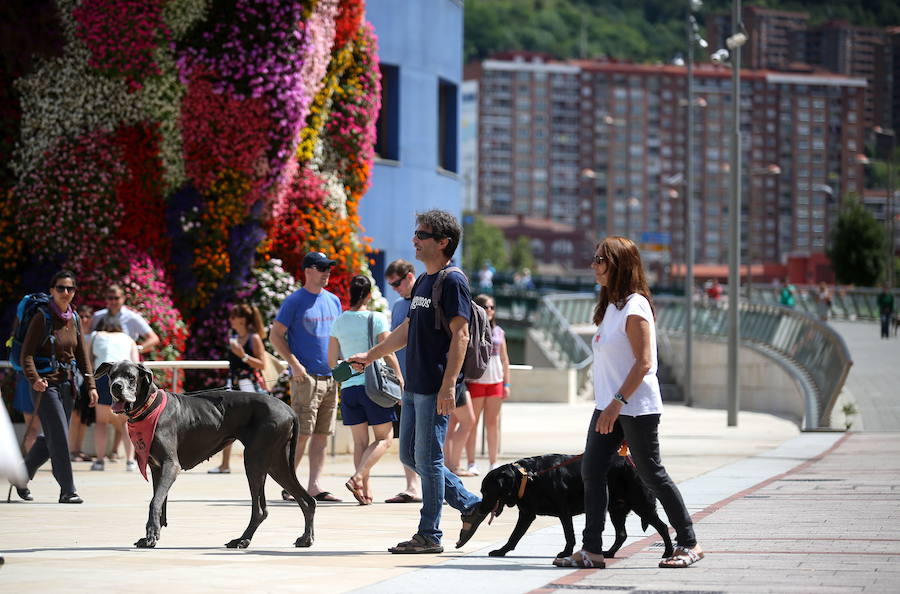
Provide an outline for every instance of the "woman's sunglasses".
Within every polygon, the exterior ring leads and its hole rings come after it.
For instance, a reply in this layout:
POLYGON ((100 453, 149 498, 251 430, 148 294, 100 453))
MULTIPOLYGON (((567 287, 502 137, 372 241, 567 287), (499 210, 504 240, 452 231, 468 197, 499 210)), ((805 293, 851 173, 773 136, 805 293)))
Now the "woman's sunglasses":
POLYGON ((597 265, 598 265, 605 261, 606 259, 605 257, 596 255, 592 257, 592 262, 597 265))
POLYGON ((56 291, 61 293, 66 292, 70 292, 74 293, 76 291, 76 287, 72 286, 62 285, 57 285, 54 287, 56 291))

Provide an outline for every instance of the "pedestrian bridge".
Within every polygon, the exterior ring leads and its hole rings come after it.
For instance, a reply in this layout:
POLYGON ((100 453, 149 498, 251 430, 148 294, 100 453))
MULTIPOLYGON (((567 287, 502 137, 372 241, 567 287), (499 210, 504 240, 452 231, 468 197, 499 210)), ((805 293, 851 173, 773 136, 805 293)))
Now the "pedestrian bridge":
MULTIPOLYGON (((810 314, 769 303, 740 303, 741 346, 739 379, 742 409, 774 413, 793 418, 805 431, 831 427, 832 414, 852 365, 851 355, 842 337, 831 326, 816 319, 810 314)), ((534 318, 534 329, 558 366, 575 370, 577 390, 588 390, 591 356, 589 338, 595 329, 591 321, 596 296, 587 293, 550 295, 543 298, 534 318)), ((694 307, 693 323, 694 341, 694 393, 687 398, 692 404, 714 408, 725 408, 727 308, 699 304, 694 307)), ((684 366, 685 304, 682 298, 660 296, 655 298, 660 362, 671 369, 677 383, 682 379, 684 366)))

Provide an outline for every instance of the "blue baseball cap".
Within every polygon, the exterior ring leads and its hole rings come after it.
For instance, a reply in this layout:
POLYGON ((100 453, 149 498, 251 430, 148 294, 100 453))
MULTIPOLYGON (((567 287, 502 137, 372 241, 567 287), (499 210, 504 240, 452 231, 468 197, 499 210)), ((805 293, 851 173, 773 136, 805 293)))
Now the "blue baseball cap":
POLYGON ((324 269, 333 266, 337 263, 336 260, 329 259, 323 252, 309 252, 304 258, 302 264, 302 268, 305 269, 310 267, 314 267, 318 269, 324 269))

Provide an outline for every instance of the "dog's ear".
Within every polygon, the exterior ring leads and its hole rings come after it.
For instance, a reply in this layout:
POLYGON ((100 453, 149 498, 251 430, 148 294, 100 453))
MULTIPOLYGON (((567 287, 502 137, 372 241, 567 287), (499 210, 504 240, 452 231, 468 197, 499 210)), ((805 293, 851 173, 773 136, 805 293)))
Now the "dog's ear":
POLYGON ((141 382, 147 386, 148 390, 153 383, 153 375, 151 371, 142 364, 137 365, 141 375, 141 382))
POLYGON ((98 379, 107 375, 112 366, 109 362, 103 362, 94 372, 94 378, 98 379))

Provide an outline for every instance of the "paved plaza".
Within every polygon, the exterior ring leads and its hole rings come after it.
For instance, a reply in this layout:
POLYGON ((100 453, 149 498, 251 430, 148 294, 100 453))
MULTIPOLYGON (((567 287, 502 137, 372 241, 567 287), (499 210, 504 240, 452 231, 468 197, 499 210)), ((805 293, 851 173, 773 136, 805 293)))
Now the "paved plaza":
MULTIPOLYGON (((876 345, 863 365, 858 358, 848 382, 866 431, 800 433, 794 424, 770 415, 741 412, 738 427, 726 428, 724 412, 667 405, 661 428, 664 461, 682 490, 707 557, 688 570, 663 570, 656 567, 662 546, 652 529, 645 534, 632 516, 628 522, 629 539, 605 570, 558 569, 549 564, 564 540, 558 520, 540 517, 513 553, 502 559, 487 557, 487 552, 507 540, 517 515, 510 509, 489 526, 485 522, 470 542, 458 551, 452 548, 460 527, 459 514, 444 506, 444 555, 393 556, 385 549, 414 533, 419 513, 416 504, 379 504, 363 507, 351 502, 319 506, 316 514, 316 541, 311 549, 295 549, 291 544, 302 531, 302 517, 296 505, 275 500, 279 489, 269 480, 269 513, 248 550, 226 550, 222 544, 240 534, 250 516, 240 448, 236 448, 232 475, 206 475, 217 459, 181 475, 170 493, 169 520, 156 550, 136 550, 131 544, 143 535, 151 487, 136 473, 125 473, 122 463, 108 464, 106 472, 90 472, 88 463, 76 463, 76 484, 86 503, 77 507, 56 504, 57 487, 47 466, 30 485, 36 501, 0 504, 0 552, 7 562, 0 570, 0 592, 51 592, 84 588, 158 593, 168 587, 188 592, 224 591, 365 592, 546 592, 580 590, 631 592, 900 592, 900 427, 881 426, 874 432, 867 412, 875 404, 889 411, 891 381, 870 379, 899 373, 900 341, 877 342, 877 326, 867 326, 876 345)), ((575 405, 510 403, 504 406, 503 461, 542 452, 578 453, 582 448, 591 403, 575 405)), ((377 502, 391 496, 404 486, 396 456, 388 456, 374 470, 377 502)), ((342 486, 352 469, 349 456, 329 457, 324 486, 352 502, 342 486)), ((854 354, 867 334, 847 340, 854 354)), ((464 479, 469 489, 478 490, 479 477, 464 479)), ((575 532, 580 533, 584 517, 578 517, 575 532)))

